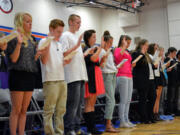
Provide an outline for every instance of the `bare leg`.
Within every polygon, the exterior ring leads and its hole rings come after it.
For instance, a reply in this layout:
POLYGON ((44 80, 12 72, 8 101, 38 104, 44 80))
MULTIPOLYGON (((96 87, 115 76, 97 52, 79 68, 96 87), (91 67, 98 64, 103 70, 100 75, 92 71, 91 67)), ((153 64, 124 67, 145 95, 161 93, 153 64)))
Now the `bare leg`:
POLYGON ((10 129, 11 135, 16 135, 16 131, 18 123, 19 115, 21 111, 23 98, 24 92, 16 91, 12 91, 11 93, 11 97, 12 107, 10 115, 10 129))
POLYGON ((28 92, 24 92, 23 102, 21 111, 19 116, 19 120, 18 127, 19 135, 24 135, 25 126, 26 122, 26 115, 27 109, 29 105, 32 95, 32 92, 30 91, 28 92))
POLYGON ((96 102, 96 95, 94 95, 90 97, 85 99, 85 108, 84 112, 93 112, 94 110, 94 106, 96 102))

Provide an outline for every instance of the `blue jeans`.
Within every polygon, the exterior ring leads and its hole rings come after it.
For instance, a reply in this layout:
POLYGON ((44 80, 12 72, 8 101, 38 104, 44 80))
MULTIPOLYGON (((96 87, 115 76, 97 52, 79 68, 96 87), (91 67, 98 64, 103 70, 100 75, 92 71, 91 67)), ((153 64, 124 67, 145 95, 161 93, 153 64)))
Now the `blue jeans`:
POLYGON ((67 99, 66 108, 66 112, 64 116, 64 124, 65 134, 69 132, 74 130, 75 131, 79 130, 80 128, 80 122, 82 115, 81 116, 82 112, 81 114, 82 108, 82 104, 84 100, 84 81, 77 81, 75 82, 69 83, 68 86, 67 99))
POLYGON ((129 120, 129 116, 128 118, 130 104, 132 96, 133 88, 133 82, 132 78, 124 77, 117 77, 117 88, 120 93, 120 99, 119 110, 119 114, 121 122, 128 122, 129 120))

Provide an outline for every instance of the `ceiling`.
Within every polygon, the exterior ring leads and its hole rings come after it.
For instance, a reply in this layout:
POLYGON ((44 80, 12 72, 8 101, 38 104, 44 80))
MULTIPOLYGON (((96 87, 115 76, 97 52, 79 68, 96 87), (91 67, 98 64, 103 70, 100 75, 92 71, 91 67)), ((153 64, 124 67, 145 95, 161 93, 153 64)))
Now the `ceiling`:
POLYGON ((148 3, 148 0, 56 0, 54 1, 59 2, 64 4, 68 7, 78 6, 85 7, 98 8, 107 9, 111 9, 122 10, 133 13, 137 12, 141 12, 141 8, 147 3, 148 3))

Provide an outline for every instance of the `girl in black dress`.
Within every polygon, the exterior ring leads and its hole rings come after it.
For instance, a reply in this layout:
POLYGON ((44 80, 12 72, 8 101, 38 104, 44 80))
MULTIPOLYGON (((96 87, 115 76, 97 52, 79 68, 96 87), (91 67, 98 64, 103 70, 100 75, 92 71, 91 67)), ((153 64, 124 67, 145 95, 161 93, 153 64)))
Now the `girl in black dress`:
POLYGON ((35 43, 31 34, 32 20, 32 18, 30 14, 26 13, 17 13, 14 20, 15 26, 15 30, 16 30, 18 34, 17 38, 14 39, 8 43, 7 52, 8 61, 9 79, 9 86, 11 97, 12 104, 12 108, 10 116, 10 129, 11 135, 16 135, 16 130, 18 127, 18 135, 24 135, 24 132, 26 120, 26 112, 29 105, 35 84, 36 79, 35 74, 38 70, 37 64, 36 61, 35 61, 44 50, 36 52, 36 48, 35 43))
POLYGON ((102 133, 96 130, 95 127, 95 108, 94 108, 96 101, 97 96, 105 93, 104 83, 103 80, 102 73, 100 67, 103 63, 105 59, 105 57, 102 58, 100 62, 99 61, 99 55, 101 51, 102 47, 101 48, 102 44, 100 47, 94 47, 94 45, 96 41, 96 32, 93 30, 86 30, 84 34, 84 39, 86 47, 84 48, 84 52, 86 52, 88 48, 89 49, 93 50, 89 54, 85 56, 85 60, 88 76, 88 81, 85 85, 85 103, 84 118, 86 122, 88 130, 88 132, 92 133, 93 134, 102 134, 102 133))
POLYGON ((141 40, 137 46, 135 51, 132 54, 132 61, 136 59, 139 55, 140 55, 144 56, 137 62, 135 67, 133 69, 133 80, 134 88, 138 90, 139 96, 139 111, 141 118, 141 122, 147 124, 153 122, 153 123, 155 122, 153 119, 153 107, 155 102, 156 96, 154 79, 154 75, 153 71, 154 67, 152 63, 152 61, 150 57, 147 53, 148 47, 148 41, 144 39, 142 40, 141 40))

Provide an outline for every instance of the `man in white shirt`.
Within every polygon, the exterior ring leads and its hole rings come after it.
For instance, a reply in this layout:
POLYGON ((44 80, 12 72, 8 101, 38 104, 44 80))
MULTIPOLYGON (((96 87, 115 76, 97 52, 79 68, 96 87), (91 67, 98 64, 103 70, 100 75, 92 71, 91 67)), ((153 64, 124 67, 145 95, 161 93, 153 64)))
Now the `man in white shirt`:
MULTIPOLYGON (((50 32, 50 35, 54 37, 54 38, 50 43, 48 47, 46 47, 45 51, 42 52, 40 60, 41 64, 42 78, 43 83, 44 101, 44 112, 43 116, 44 120, 44 126, 45 134, 48 135, 63 135, 64 131, 63 117, 66 111, 67 88, 67 85, 64 78, 64 65, 70 62, 69 60, 68 62, 63 60, 63 55, 62 46, 59 42, 59 39, 63 31, 64 25, 63 21, 62 21, 58 19, 55 19, 50 22, 49 28, 50 32), (53 122, 52 117, 54 113, 55 115, 55 131, 53 128, 53 122)), ((40 49, 48 39, 47 38, 40 40, 38 48, 40 49)))
POLYGON ((81 20, 80 16, 73 14, 69 16, 68 22, 69 26, 69 30, 63 33, 62 37, 61 37, 60 41, 63 45, 64 56, 73 51, 77 51, 76 55, 73 57, 71 63, 65 66, 65 80, 67 81, 68 85, 67 103, 66 108, 66 113, 64 117, 65 135, 83 134, 80 129, 81 108, 81 107, 84 97, 84 82, 88 80, 87 74, 86 67, 82 50, 80 43, 78 44, 79 40, 80 42, 82 38, 82 36, 81 36, 78 41, 78 37, 74 34, 79 30, 81 24, 81 20))

